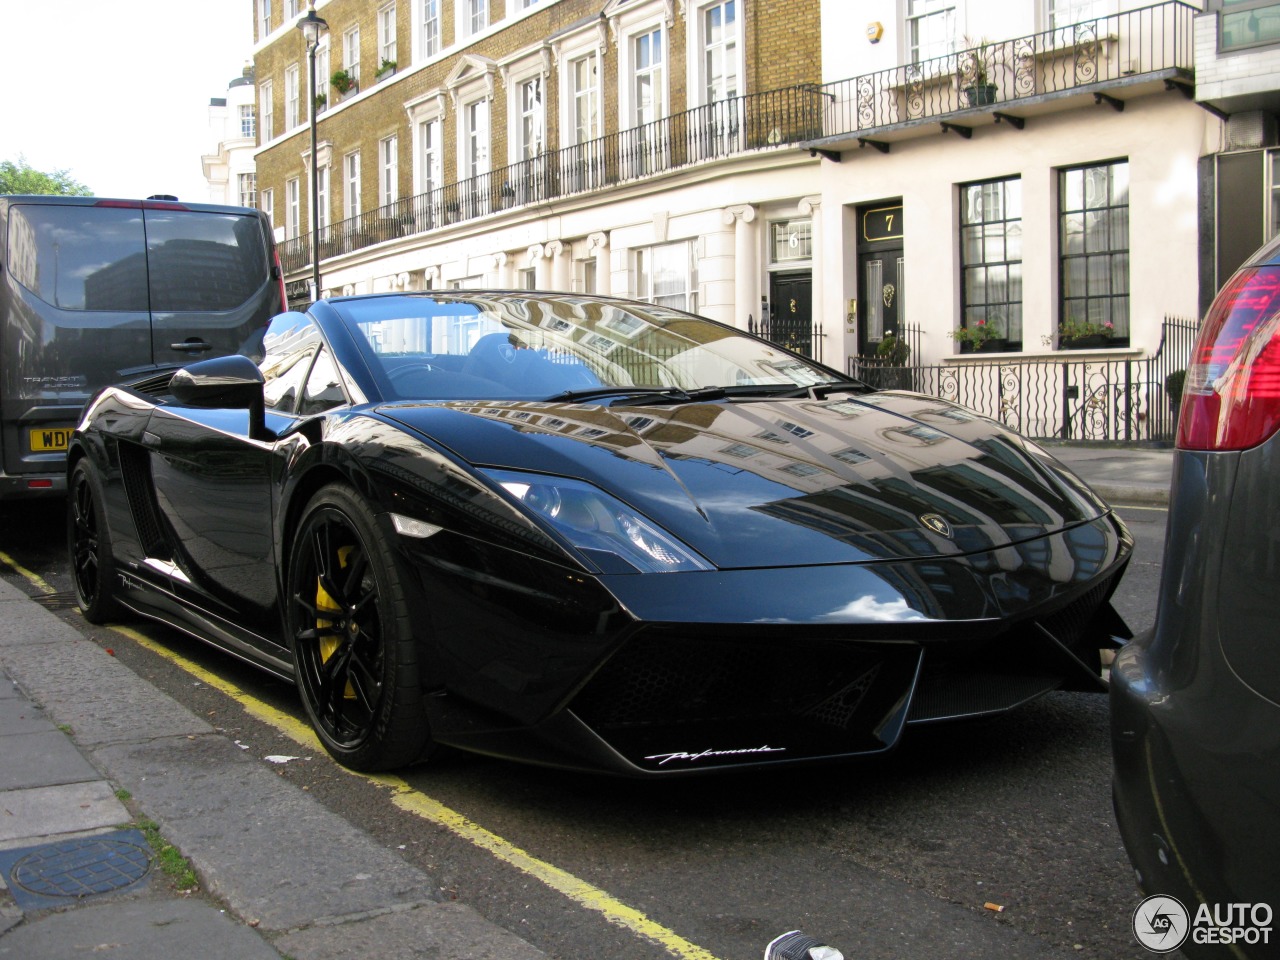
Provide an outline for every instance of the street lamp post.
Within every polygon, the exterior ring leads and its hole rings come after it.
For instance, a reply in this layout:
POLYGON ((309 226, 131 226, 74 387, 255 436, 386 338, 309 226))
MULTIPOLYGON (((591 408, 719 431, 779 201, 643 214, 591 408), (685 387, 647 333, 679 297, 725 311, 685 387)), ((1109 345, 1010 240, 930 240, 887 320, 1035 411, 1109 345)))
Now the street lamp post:
POLYGON ((323 33, 327 28, 327 22, 316 14, 313 4, 305 16, 298 22, 297 27, 302 31, 307 45, 309 58, 310 100, 308 106, 310 121, 311 171, 311 207, 310 211, 311 225, 312 297, 313 303, 320 295, 318 189, 316 56, 318 44, 323 33))

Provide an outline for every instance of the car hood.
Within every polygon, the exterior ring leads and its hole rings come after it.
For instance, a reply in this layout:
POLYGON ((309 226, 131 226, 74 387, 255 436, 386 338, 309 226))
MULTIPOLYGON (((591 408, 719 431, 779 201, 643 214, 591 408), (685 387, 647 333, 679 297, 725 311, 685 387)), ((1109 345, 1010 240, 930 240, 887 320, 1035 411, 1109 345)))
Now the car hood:
POLYGON ((835 394, 824 400, 760 400, 636 406, 535 402, 384 403, 377 412, 444 446, 473 466, 536 472, 585 480, 621 499, 671 532, 721 569, 885 561, 956 556, 1027 543, 1105 514, 1108 507, 1077 478, 1044 451, 996 423, 954 404, 915 394, 890 392, 867 395, 835 394))

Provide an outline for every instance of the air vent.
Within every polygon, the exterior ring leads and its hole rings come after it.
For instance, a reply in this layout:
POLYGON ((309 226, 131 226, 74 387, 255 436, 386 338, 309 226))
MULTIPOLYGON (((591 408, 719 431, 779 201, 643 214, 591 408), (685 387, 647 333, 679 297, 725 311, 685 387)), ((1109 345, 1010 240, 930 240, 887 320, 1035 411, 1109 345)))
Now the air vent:
POLYGON ((1276 116, 1264 111, 1249 111, 1232 115, 1228 118, 1226 127, 1227 151, 1243 150, 1274 146, 1280 141, 1276 116))

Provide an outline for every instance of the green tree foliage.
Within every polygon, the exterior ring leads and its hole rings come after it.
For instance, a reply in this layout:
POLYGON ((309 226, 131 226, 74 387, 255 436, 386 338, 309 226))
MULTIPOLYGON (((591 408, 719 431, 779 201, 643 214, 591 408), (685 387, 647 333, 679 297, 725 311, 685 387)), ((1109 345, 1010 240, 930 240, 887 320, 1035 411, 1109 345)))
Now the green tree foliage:
POLYGON ((10 160, 0 161, 0 195, 11 194, 65 195, 74 196, 92 196, 93 192, 87 187, 72 178, 67 170, 56 170, 51 173, 46 173, 33 168, 20 155, 16 163, 10 160))

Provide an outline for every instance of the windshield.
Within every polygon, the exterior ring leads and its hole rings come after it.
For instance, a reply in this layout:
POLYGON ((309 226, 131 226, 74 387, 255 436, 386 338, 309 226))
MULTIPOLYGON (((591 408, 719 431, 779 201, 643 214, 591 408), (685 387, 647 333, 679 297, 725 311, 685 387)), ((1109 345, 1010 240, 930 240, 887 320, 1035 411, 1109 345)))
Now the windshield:
POLYGON ((649 390, 689 393, 710 388, 801 388, 836 381, 832 373, 796 354, 696 316, 650 304, 571 295, 459 294, 338 299, 330 303, 362 342, 391 399, 571 398, 575 394, 606 396, 606 388, 638 392, 649 390))

